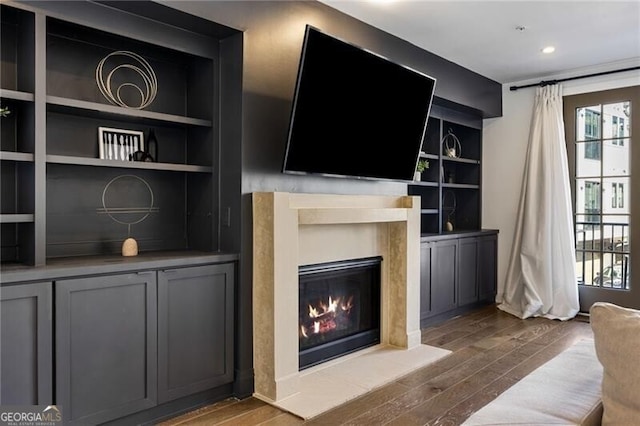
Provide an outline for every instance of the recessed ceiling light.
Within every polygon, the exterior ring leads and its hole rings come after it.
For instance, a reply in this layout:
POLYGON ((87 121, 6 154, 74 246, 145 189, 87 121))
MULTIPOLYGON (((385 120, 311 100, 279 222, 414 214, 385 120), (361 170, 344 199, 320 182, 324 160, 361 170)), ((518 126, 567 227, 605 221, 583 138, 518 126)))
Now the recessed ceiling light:
POLYGON ((555 47, 553 46, 547 46, 542 49, 542 53, 549 54, 554 52, 555 51, 555 47))

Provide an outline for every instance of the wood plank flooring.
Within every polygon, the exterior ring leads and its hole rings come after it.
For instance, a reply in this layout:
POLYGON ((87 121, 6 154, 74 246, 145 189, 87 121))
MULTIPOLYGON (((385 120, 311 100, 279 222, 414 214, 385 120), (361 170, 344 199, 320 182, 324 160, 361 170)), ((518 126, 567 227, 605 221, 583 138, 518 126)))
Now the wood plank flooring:
POLYGON ((259 425, 272 426, 309 425, 459 425, 472 414, 538 367, 545 363, 580 339, 593 337, 588 318, 580 317, 564 322, 539 318, 521 320, 497 309, 494 304, 422 330, 422 343, 454 351, 449 356, 308 421, 303 420, 252 397, 243 400, 229 399, 210 405, 163 422, 161 426, 222 425, 259 425))

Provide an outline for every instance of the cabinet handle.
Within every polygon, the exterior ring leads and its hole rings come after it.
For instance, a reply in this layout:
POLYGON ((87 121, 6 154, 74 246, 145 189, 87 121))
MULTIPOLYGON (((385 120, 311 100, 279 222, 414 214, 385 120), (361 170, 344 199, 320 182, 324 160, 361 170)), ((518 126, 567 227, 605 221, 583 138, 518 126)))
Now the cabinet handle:
POLYGON ((136 273, 136 274, 140 276, 145 275, 150 275, 154 273, 154 271, 140 271, 136 273))
POLYGON ((170 269, 166 270, 161 271, 167 274, 170 274, 178 272, 176 269, 170 269))

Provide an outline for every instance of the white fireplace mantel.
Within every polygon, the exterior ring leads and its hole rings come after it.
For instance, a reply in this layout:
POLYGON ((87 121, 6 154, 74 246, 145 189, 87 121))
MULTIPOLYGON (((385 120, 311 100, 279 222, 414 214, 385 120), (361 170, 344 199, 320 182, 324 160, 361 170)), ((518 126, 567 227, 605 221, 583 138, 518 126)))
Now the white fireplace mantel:
POLYGON ((255 383, 255 396, 267 401, 278 402, 299 392, 301 374, 298 363, 298 267, 304 264, 380 255, 383 259, 382 268, 381 345, 409 349, 420 345, 419 311, 420 307, 420 198, 410 196, 369 196, 284 193, 283 192, 253 193, 253 331, 255 383))

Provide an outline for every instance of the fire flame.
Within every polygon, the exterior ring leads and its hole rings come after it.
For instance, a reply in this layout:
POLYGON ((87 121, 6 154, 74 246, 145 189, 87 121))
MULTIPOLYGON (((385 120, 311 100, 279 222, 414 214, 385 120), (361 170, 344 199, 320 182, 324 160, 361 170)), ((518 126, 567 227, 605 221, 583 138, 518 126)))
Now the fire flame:
POLYGON ((311 320, 305 324, 300 324, 300 335, 306 339, 312 334, 319 334, 331 331, 338 327, 339 317, 344 313, 348 315, 353 306, 353 295, 346 300, 342 301, 340 297, 335 298, 329 295, 328 302, 317 302, 318 306, 308 305, 308 315, 311 320))

